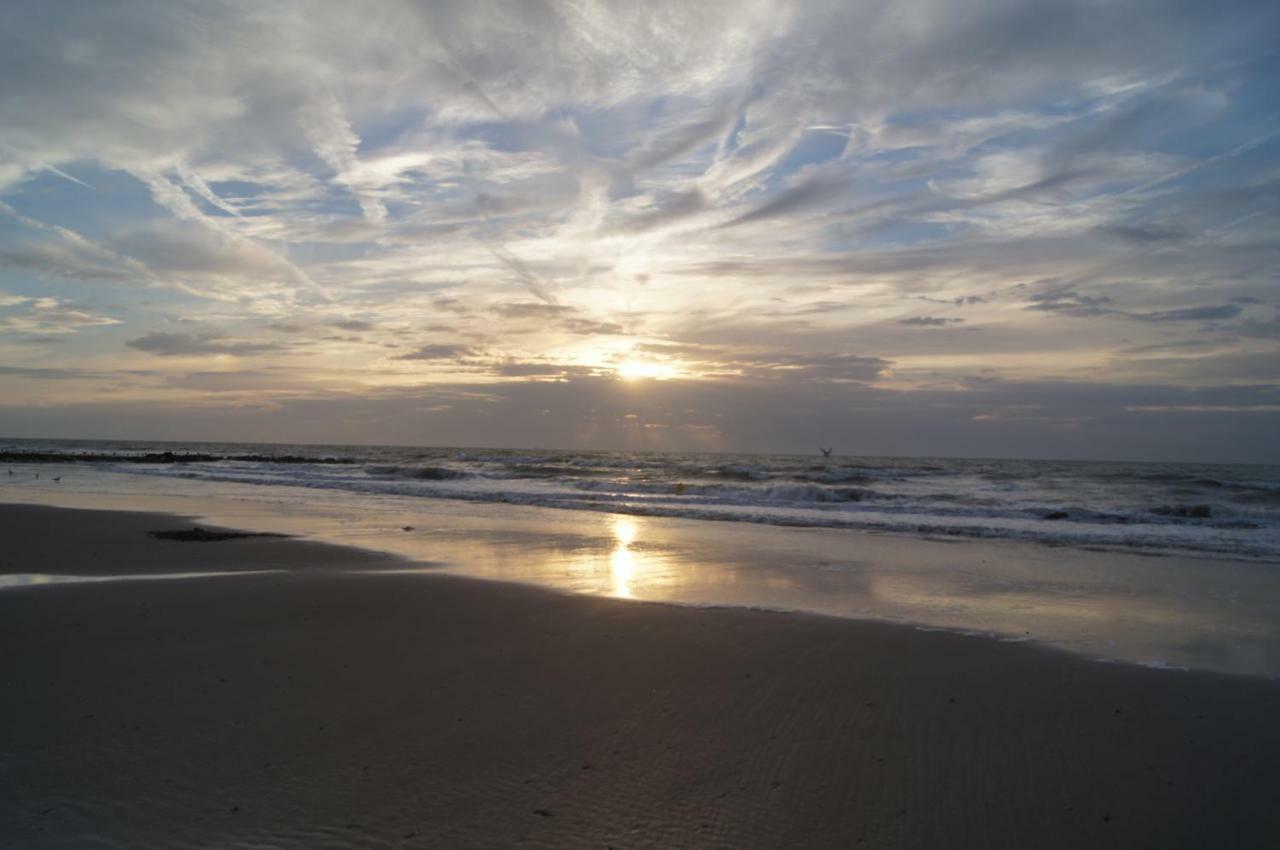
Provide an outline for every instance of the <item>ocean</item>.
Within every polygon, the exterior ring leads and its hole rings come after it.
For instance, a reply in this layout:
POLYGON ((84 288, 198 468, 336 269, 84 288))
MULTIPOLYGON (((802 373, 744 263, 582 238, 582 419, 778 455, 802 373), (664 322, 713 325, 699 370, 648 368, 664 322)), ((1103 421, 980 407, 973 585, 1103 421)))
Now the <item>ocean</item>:
POLYGON ((567 510, 795 526, 833 527, 934 537, 1004 539, 1051 545, 1280 561, 1280 466, 1150 463, 692 453, 659 453, 550 450, 0 439, 0 461, 18 474, 32 476, 49 463, 88 472, 174 478, 189 481, 285 486, 404 497, 529 505, 567 510))

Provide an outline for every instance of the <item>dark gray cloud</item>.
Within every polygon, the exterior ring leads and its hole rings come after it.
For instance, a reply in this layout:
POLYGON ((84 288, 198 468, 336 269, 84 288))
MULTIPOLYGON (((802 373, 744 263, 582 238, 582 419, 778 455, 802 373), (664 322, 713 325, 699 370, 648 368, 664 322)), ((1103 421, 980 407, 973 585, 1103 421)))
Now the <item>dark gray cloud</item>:
POLYGON ((595 335, 621 335, 626 333, 625 329, 621 324, 613 322, 605 322, 588 319, 576 318, 570 318, 562 321, 559 326, 569 333, 588 336, 595 335))
POLYGON ((859 354, 832 352, 801 353, 777 349, 765 350, 686 342, 637 343, 631 350, 636 353, 653 355, 663 359, 672 358, 724 377, 753 381, 872 382, 893 364, 887 359, 859 354))
POLYGON ((962 323, 966 320, 960 318, 951 318, 927 316, 920 316, 899 320, 898 324, 907 326, 926 327, 942 327, 962 323))
POLYGON ((427 344, 411 352, 395 356, 391 359, 408 361, 453 360, 478 354, 477 349, 470 346, 458 344, 427 344))
POLYGON ((177 333, 153 332, 127 341, 125 345, 136 350, 162 356, 183 356, 209 354, 250 355, 277 352, 284 349, 277 344, 223 339, 219 334, 209 332, 195 333, 175 332, 177 333))
POLYGON ((939 304, 950 305, 958 307, 970 306, 988 303, 992 299, 988 296, 978 295, 966 295, 956 296, 952 298, 936 298, 929 296, 915 296, 920 300, 932 303, 939 304))
POLYGON ((1186 238, 1187 233, 1179 228, 1169 227, 1146 223, 1134 222, 1136 223, 1103 225, 1096 227, 1095 231, 1105 237, 1110 237, 1126 242, 1144 246, 1176 241, 1186 238))
POLYGON ((181 374, 169 377, 166 383, 171 386, 207 393, 226 394, 255 394, 270 393, 279 397, 297 394, 304 394, 314 386, 305 373, 294 370, 267 369, 263 370, 242 370, 211 372, 206 371, 181 374))
POLYGON ((1210 305, 1140 313, 1130 313, 1125 315, 1129 318, 1140 321, 1169 322, 1221 320, 1235 318, 1242 312, 1242 308, 1234 303, 1224 305, 1210 305))
POLYGON ((1085 318, 1108 315, 1141 322, 1174 322, 1223 320, 1235 318, 1243 312, 1242 307, 1237 304, 1208 305, 1142 312, 1121 309, 1111 306, 1114 302, 1109 296, 1086 295, 1070 284, 1054 284, 1041 291, 1030 294, 1027 299, 1031 304, 1025 309, 1085 318))
POLYGON ((471 312, 471 308, 459 298, 447 296, 439 296, 432 299, 430 303, 435 309, 461 315, 466 315, 471 312))
POLYGON ((331 326, 343 330, 355 332, 364 332, 376 330, 377 326, 373 323, 361 320, 342 320, 342 321, 331 322, 331 326))
POLYGON ((740 369, 745 376, 756 379, 842 382, 846 381, 869 382, 874 380, 892 364, 888 361, 879 357, 837 353, 796 354, 778 352, 757 354, 735 354, 729 364, 740 369))
POLYGON ((506 360, 490 364, 488 368, 492 374, 503 377, 546 378, 556 378, 579 377, 594 375, 603 371, 593 367, 533 361, 506 360))
POLYGON ((505 318, 520 319, 551 319, 565 316, 574 312, 574 308, 568 306, 542 303, 538 302, 514 302, 495 305, 490 311, 505 318))
POLYGON ((94 379, 102 377, 99 373, 88 372, 80 369, 67 369, 32 367, 17 367, 0 365, 0 376, 6 376, 39 380, 75 380, 94 379))
POLYGON ((1132 346, 1119 349, 1117 353, 1128 354, 1144 354, 1177 351, 1199 350, 1219 348, 1223 345, 1223 339, 1207 338, 1171 340, 1146 345, 1132 346))
POLYGON ((1090 317, 1114 314, 1120 312, 1108 306, 1113 303, 1110 297, 1083 294, 1069 284, 1051 286, 1046 290, 1029 295, 1028 299, 1031 303, 1026 309, 1030 310, 1055 313, 1077 317, 1090 317))

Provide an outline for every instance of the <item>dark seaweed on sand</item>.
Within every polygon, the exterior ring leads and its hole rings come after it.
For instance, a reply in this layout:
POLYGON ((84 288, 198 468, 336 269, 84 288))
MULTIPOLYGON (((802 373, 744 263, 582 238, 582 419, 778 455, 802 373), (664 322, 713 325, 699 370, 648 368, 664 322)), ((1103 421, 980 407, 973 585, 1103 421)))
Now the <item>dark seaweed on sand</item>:
POLYGON ((216 531, 195 527, 190 529, 176 530, 157 530, 147 532, 149 536, 158 539, 185 542, 217 542, 236 539, 251 538, 281 538, 287 536, 281 534, 232 531, 216 531))

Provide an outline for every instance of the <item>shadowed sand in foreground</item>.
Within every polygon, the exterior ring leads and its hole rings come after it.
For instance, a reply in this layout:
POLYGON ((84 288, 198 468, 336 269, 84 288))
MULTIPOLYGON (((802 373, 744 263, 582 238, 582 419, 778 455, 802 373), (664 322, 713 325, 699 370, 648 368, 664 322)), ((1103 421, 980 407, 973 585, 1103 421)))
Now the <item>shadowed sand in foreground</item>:
POLYGON ((532 588, 436 575, 369 574, 399 563, 373 553, 270 537, 194 542, 153 539, 147 531, 191 529, 190 519, 0 505, 0 572, 123 575, 232 569, 282 572, 193 579, 17 587, 0 591, 0 841, 4 847, 547 847, 892 847, 896 848, 1265 847, 1280 843, 1280 682, 1240 677, 1166 672, 1093 662, 1038 648, 880 624, 735 609, 694 609, 561 595, 532 588))

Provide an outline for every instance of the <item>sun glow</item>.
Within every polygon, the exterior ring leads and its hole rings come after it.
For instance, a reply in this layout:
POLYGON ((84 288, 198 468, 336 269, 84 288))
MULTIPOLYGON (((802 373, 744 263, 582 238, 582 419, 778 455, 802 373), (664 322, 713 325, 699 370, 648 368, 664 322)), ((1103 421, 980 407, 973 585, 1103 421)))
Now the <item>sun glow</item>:
POLYGON ((677 377, 679 373, 676 368, 668 364, 649 361, 627 360, 616 366, 616 374, 622 379, 628 381, 637 381, 643 379, 663 380, 677 377))

